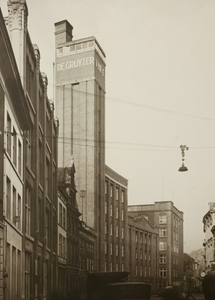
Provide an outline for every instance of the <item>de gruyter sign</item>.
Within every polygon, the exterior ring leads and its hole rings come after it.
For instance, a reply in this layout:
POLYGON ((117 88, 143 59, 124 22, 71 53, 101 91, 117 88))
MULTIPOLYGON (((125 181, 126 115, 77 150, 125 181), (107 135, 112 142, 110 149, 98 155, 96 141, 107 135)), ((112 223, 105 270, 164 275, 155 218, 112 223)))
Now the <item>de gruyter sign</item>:
POLYGON ((58 73, 60 71, 69 70, 69 69, 81 67, 93 64, 95 63, 95 65, 103 77, 105 76, 105 71, 104 69, 97 59, 94 59, 94 57, 90 57, 92 56, 88 57, 72 60, 65 62, 64 62, 57 64, 57 69, 58 73))

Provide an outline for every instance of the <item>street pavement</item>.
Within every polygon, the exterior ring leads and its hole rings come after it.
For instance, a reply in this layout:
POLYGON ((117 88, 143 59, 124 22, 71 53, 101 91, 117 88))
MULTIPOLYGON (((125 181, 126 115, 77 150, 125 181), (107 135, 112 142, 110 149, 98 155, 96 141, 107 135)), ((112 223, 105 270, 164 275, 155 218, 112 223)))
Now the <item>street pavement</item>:
MULTIPOLYGON (((193 298, 190 298, 190 300, 205 300, 204 296, 202 295, 204 294, 199 293, 197 294, 196 292, 194 295, 193 293, 193 298)), ((163 298, 158 296, 152 296, 151 295, 150 300, 163 300, 163 298)), ((172 300, 174 300, 173 298, 172 300)))

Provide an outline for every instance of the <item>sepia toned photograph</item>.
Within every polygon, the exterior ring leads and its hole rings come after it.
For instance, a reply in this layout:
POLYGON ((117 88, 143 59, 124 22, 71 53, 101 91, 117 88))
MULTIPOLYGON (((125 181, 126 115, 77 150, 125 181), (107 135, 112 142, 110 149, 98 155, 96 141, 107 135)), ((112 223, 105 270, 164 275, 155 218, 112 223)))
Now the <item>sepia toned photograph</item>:
POLYGON ((0 300, 215 300, 215 0, 8 0, 1 0, 0 7, 0 300))

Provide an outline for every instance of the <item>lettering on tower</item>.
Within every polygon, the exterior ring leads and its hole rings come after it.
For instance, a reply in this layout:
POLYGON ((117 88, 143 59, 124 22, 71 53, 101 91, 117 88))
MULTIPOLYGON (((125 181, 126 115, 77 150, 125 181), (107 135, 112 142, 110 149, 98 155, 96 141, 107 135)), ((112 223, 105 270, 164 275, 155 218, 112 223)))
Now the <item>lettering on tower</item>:
POLYGON ((81 67, 90 65, 95 64, 96 67, 104 78, 105 74, 105 70, 99 62, 98 60, 93 57, 89 56, 91 57, 87 57, 79 59, 72 60, 65 62, 64 62, 57 64, 57 72, 71 69, 81 67))

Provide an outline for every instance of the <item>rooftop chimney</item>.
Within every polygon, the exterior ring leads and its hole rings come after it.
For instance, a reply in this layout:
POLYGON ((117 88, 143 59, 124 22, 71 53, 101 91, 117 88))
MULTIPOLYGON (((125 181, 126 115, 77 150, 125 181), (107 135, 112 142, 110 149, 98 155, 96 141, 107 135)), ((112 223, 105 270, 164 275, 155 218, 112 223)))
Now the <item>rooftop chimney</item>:
POLYGON ((58 22, 54 24, 55 26, 55 36, 56 34, 55 41, 56 47, 61 44, 72 41, 73 35, 72 36, 73 27, 67 20, 63 20, 63 21, 58 22))

